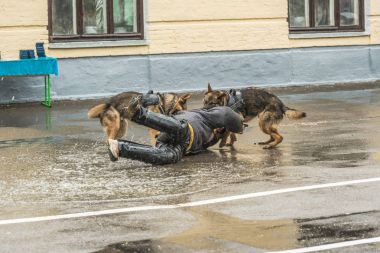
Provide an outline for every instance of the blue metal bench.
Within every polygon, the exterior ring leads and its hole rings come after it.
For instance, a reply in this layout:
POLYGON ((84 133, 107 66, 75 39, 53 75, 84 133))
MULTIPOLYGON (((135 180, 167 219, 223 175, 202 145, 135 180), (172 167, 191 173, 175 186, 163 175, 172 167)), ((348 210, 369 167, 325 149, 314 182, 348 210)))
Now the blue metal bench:
POLYGON ((51 107, 52 104, 51 99, 51 85, 50 76, 51 74, 58 75, 58 62, 56 58, 48 57, 44 58, 29 59, 15 60, 0 60, 0 77, 10 77, 33 76, 44 76, 45 87, 44 94, 44 100, 42 103, 44 106, 51 107))

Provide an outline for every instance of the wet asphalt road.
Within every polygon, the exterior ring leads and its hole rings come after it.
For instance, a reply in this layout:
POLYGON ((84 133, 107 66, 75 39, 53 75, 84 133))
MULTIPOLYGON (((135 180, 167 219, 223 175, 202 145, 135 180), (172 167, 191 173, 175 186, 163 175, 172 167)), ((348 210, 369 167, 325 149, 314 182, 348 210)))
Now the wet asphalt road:
MULTIPOLYGON (((153 166, 125 159, 113 164, 108 159, 102 131, 98 121, 87 119, 87 110, 97 102, 59 102, 50 110, 38 105, 21 105, 0 108, 0 220, 74 213, 118 208, 165 204, 175 204, 294 187, 380 177, 380 87, 364 90, 294 91, 278 91, 279 96, 287 105, 307 112, 309 117, 300 121, 290 121, 285 118, 279 127, 285 141, 275 150, 264 150, 253 143, 268 139, 259 129, 255 118, 243 136, 238 136, 236 150, 213 148, 208 152, 195 156, 185 157, 181 163, 167 166, 153 166)), ((104 253, 129 252, 262 252, 300 248, 380 236, 380 215, 379 182, 288 193, 187 208, 134 212, 123 214, 6 225, 0 225, 0 252, 100 252, 104 253)), ((380 242, 337 249, 327 252, 380 252, 380 242)), ((130 124, 128 139, 149 143, 147 129, 130 124)), ((198 107, 201 101, 199 96, 191 100, 190 107, 198 107)))

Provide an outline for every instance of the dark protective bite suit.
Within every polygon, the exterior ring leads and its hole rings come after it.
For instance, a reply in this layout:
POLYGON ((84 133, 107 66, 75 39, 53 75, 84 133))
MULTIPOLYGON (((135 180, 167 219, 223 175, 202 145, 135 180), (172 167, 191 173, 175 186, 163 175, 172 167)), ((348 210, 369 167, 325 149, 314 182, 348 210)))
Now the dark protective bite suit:
POLYGON ((182 111, 171 117, 149 111, 145 107, 140 107, 131 120, 137 123, 160 131, 161 133, 157 138, 157 143, 155 147, 136 143, 124 140, 119 140, 119 156, 154 164, 167 164, 179 162, 184 154, 199 153, 215 143, 214 131, 212 130, 222 128, 235 133, 241 133, 243 130, 242 118, 229 107, 217 107, 209 109, 199 109, 187 111, 182 111))
POLYGON ((124 140, 119 140, 119 156, 154 164, 169 164, 178 162, 182 157, 189 142, 189 131, 187 122, 178 120, 172 117, 167 116, 149 111, 145 108, 141 107, 131 120, 137 123, 152 128, 161 132, 157 139, 157 143, 155 147, 136 143, 124 140))

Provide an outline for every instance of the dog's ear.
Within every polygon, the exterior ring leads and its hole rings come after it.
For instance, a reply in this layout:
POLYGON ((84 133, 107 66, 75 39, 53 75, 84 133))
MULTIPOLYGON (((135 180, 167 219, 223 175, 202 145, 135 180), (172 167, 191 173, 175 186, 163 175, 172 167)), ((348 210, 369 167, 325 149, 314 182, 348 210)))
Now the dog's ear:
POLYGON ((157 94, 161 101, 164 102, 164 94, 158 92, 157 94))
POLYGON ((208 83, 208 93, 211 93, 213 91, 210 83, 208 83))
POLYGON ((231 89, 229 93, 234 96, 236 96, 236 90, 235 89, 231 89))
POLYGON ((227 94, 223 92, 223 93, 220 94, 216 97, 219 99, 223 98, 227 96, 227 94))
POLYGON ((193 95, 191 93, 187 93, 187 94, 182 95, 180 98, 185 102, 193 95))

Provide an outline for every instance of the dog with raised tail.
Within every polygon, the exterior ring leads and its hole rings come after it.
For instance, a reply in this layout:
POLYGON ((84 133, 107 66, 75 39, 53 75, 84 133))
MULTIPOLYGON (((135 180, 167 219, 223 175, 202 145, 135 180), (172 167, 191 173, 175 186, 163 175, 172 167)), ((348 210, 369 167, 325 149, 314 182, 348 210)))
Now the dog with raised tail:
MULTIPOLYGON (((210 84, 209 84, 203 100, 204 107, 208 108, 216 106, 228 106, 241 114, 244 118, 244 122, 248 122, 257 116, 259 120, 259 126, 264 133, 271 137, 268 141, 257 143, 260 145, 264 145, 263 149, 270 149, 275 147, 283 141, 283 136, 278 132, 278 127, 284 115, 292 120, 297 120, 306 117, 306 113, 298 110, 287 107, 277 96, 263 89, 251 87, 238 90, 222 91, 224 90, 213 90, 210 84)), ((234 133, 225 133, 220 143, 219 147, 228 146, 232 146, 237 139, 234 133), (230 137, 230 142, 227 143, 227 138, 230 137)))
MULTIPOLYGON (((111 139, 115 140, 121 138, 127 134, 128 122, 125 117, 131 99, 142 94, 137 92, 124 92, 110 98, 108 101, 97 105, 91 108, 88 113, 88 118, 92 119, 99 118, 100 122, 107 137, 107 139, 111 139)), ((191 94, 186 94, 182 95, 175 93, 157 93, 158 103, 154 105, 148 106, 149 110, 167 115, 171 115, 182 110, 187 110, 187 101, 191 96, 191 94)), ((148 129, 152 140, 152 144, 155 144, 155 136, 159 134, 156 130, 148 129)), ((153 92, 151 91, 146 94, 153 94, 153 92)))

